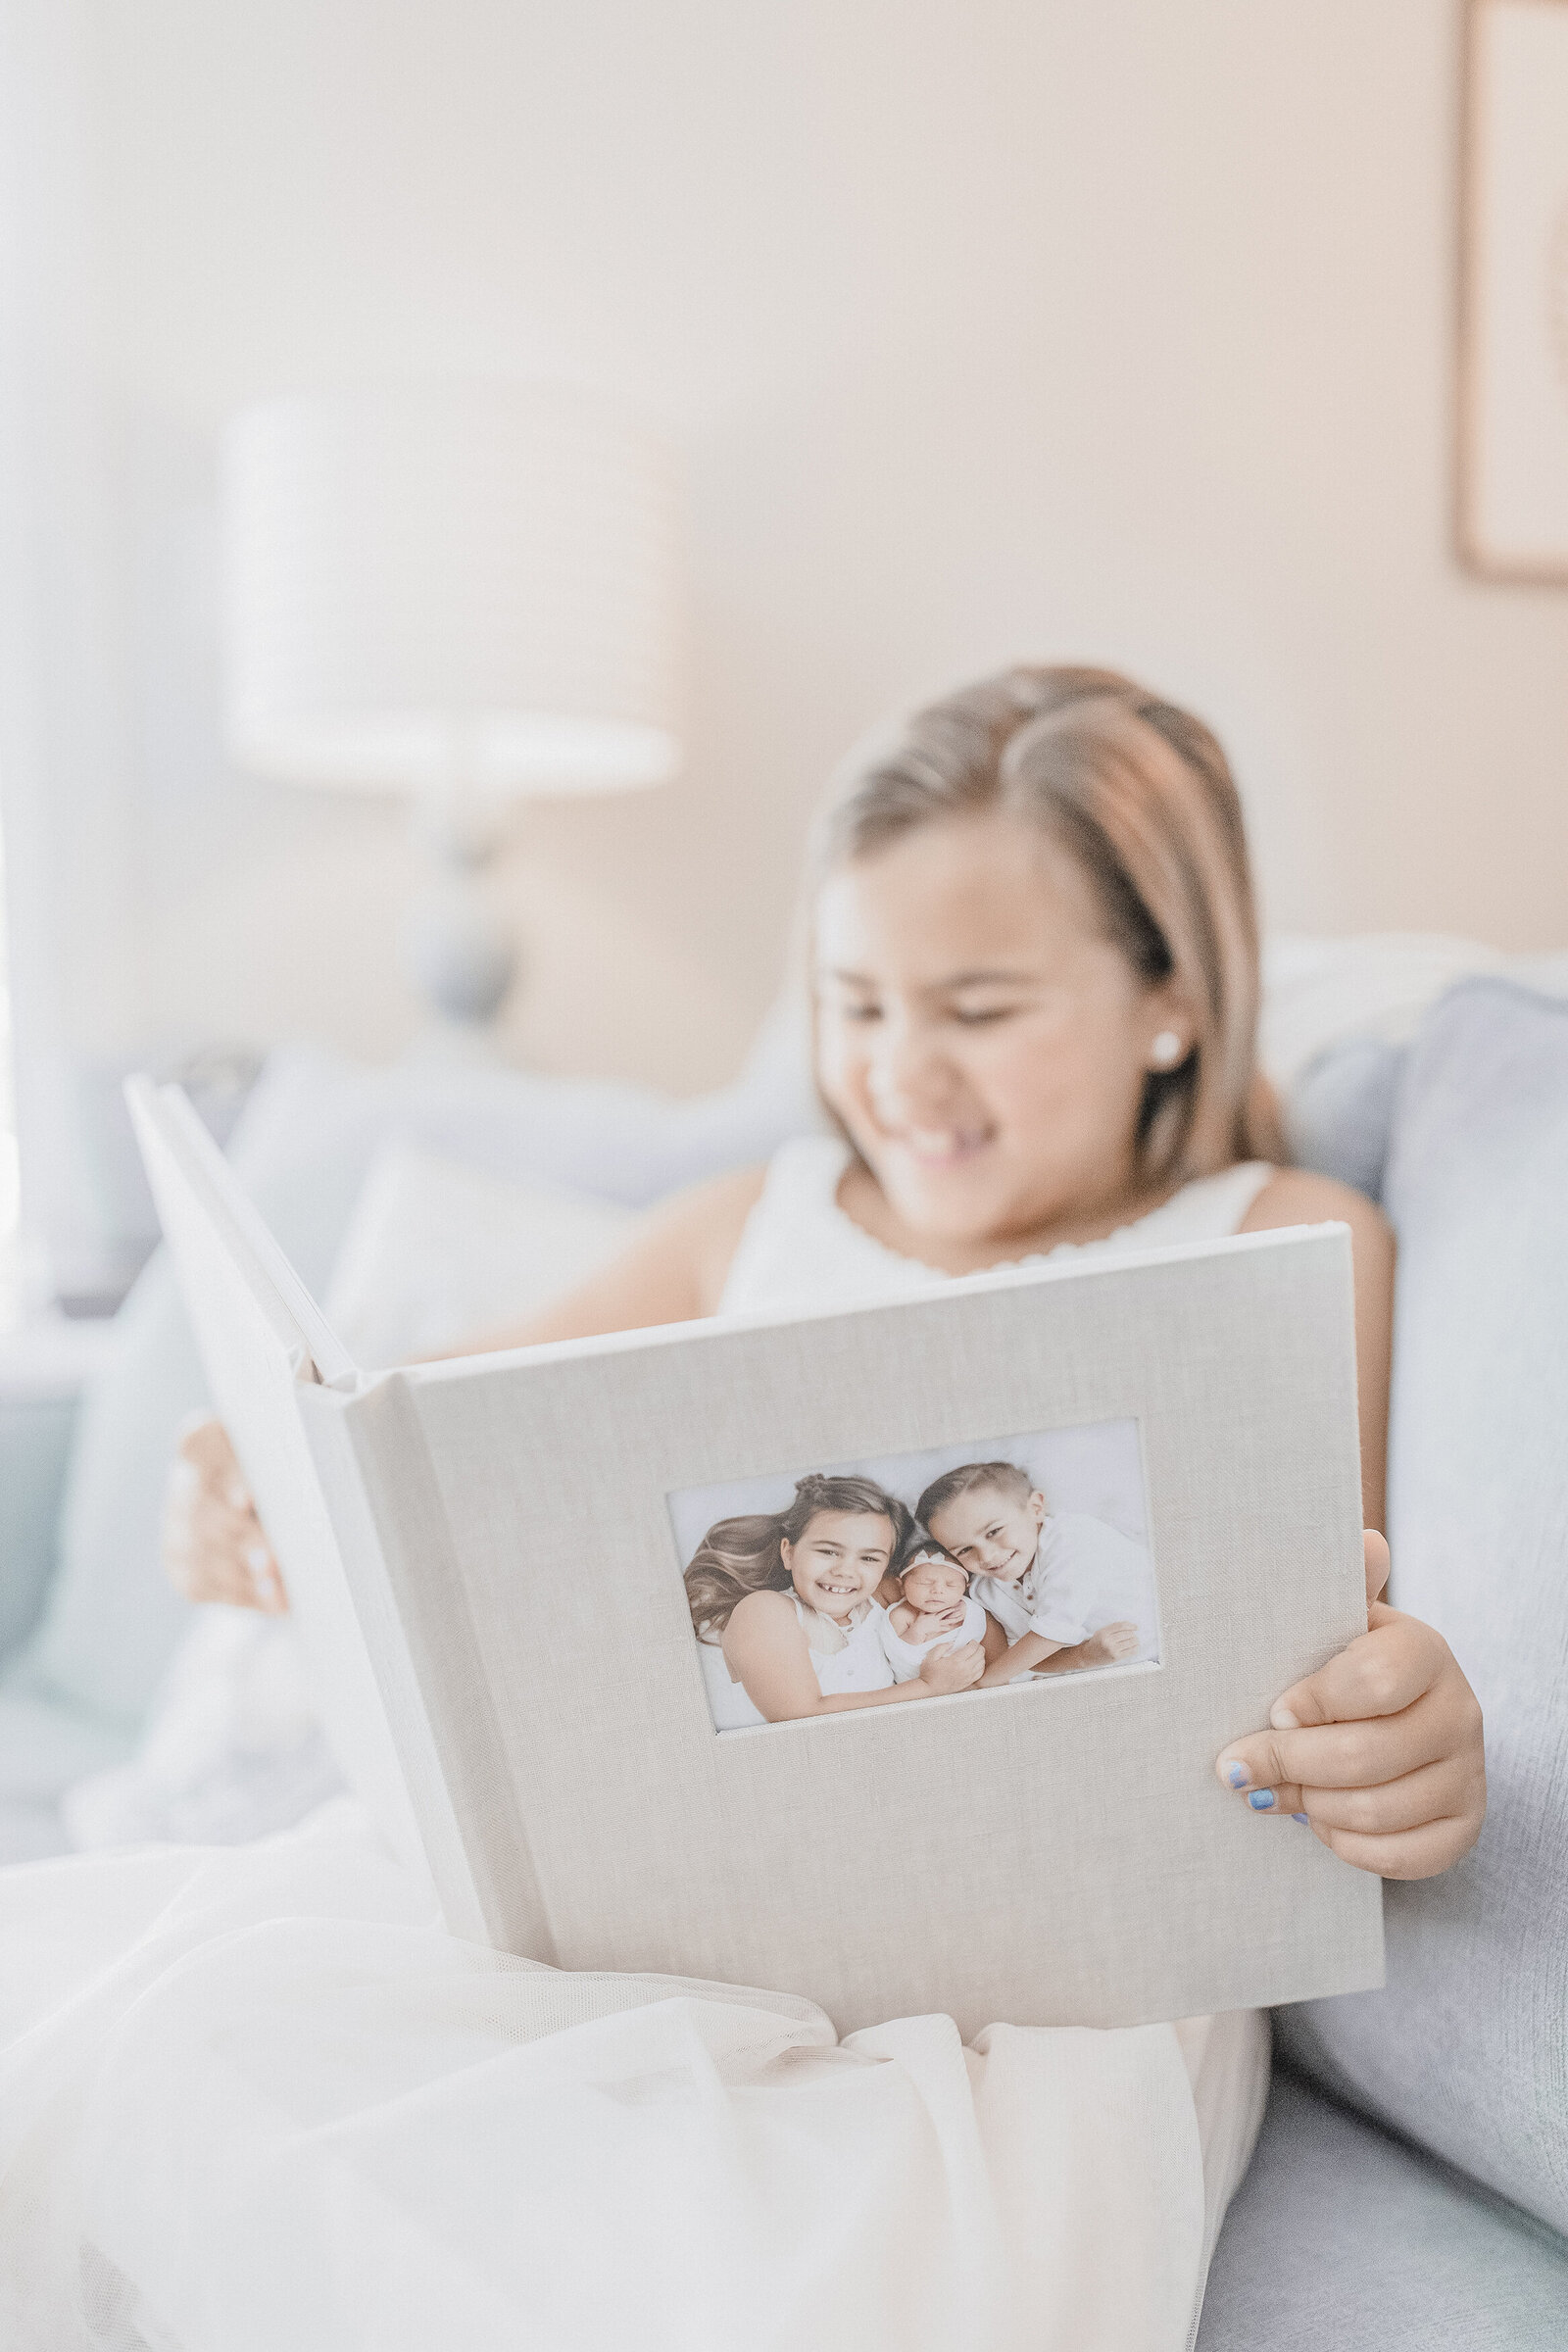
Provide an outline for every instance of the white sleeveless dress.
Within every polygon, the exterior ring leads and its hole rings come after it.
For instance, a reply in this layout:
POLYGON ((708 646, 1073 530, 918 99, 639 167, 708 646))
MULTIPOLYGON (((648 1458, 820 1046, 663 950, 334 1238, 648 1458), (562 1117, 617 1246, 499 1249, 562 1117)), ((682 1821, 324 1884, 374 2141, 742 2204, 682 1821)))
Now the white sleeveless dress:
MULTIPOLYGON (((782 1146, 769 1164, 762 1194, 742 1235, 722 1292, 720 1312, 827 1308, 919 1296, 940 1288, 951 1278, 915 1258, 897 1253, 857 1225, 838 1204, 838 1193, 852 1156, 846 1145, 831 1136, 811 1136, 782 1146)), ((1032 1266, 1069 1258, 1109 1256, 1127 1250, 1223 1238, 1236 1232, 1274 1169, 1266 1162, 1247 1162, 1186 1185, 1152 1212, 1098 1242, 1060 1246, 1013 1262, 1032 1266)))
MULTIPOLYGON (((0 2340, 10 2352, 1149 2352, 1190 2346, 1213 2235, 1254 2141, 1268 2077, 1264 2021, 1252 2016, 1111 2032, 990 2027, 966 2049, 946 2016, 909 2017, 840 2038, 825 2014, 794 1995, 661 1978, 564 1973, 455 1941, 439 1928, 429 1890, 397 1865, 352 1801, 339 1798, 293 1831, 238 1848, 149 1847, 0 1871, 0 2340)), ((726 1307, 906 1296, 944 1277, 879 1248, 835 1206, 843 1149, 817 1138, 780 1152, 735 1260, 726 1307)), ((1097 1250, 1233 1230, 1267 1171, 1239 1169, 1197 1186, 1097 1250)))
MULTIPOLYGON (((818 1647, 810 1638, 822 1621, 794 1594, 796 1616, 808 1638, 808 1653, 822 1695, 885 1689, 896 1680, 888 1644, 891 1638, 886 1611, 875 1601, 864 1603, 850 1627, 848 1639, 832 1648, 818 1647)), ((766 1721, 742 1685, 731 1674, 720 1644, 705 1642, 698 1644, 711 1712, 716 1730, 760 1726, 766 1721)))

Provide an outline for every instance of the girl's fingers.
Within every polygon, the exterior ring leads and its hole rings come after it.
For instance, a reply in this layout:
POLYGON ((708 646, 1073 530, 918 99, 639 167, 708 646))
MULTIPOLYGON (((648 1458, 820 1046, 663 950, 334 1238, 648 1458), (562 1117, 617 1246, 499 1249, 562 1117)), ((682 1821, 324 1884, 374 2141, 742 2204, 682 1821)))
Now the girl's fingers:
POLYGON ((249 1572, 255 1605, 265 1613, 277 1614, 286 1612, 289 1604, 278 1565, 267 1545, 263 1544, 251 1548, 246 1555, 246 1565, 249 1572))
POLYGON ((1305 1810, 1315 1826, 1371 1837, 1382 1837, 1405 1832, 1457 1816, 1466 1808, 1467 1777, 1459 1762, 1446 1757, 1379 1787, 1348 1788, 1305 1788, 1296 1809, 1305 1810))
POLYGON ((1455 1745, 1450 1708, 1441 1694, 1428 1694, 1399 1716, 1326 1726, 1308 1731, 1260 1733, 1230 1743, 1216 1762, 1217 1775, 1228 1788, 1244 1792, 1291 1785, 1346 1789, 1381 1786, 1450 1754, 1455 1745))
POLYGON ((1382 1539, 1369 1532, 1364 1538, 1370 1628, 1312 1675, 1284 1691, 1271 1709, 1269 1730, 1230 1742, 1215 1761, 1218 1777, 1254 1812, 1306 1824, 1338 1856, 1356 1867, 1394 1879, 1419 1879, 1446 1869, 1474 1844, 1486 1813, 1486 1777, 1480 1706, 1446 1644, 1435 1630, 1377 1601, 1389 1555, 1382 1539))
POLYGON ((1363 1532, 1363 1545, 1367 1602, 1369 1610, 1379 1601, 1386 1587, 1391 1567, 1390 1547, 1385 1537, 1377 1531, 1367 1528, 1363 1532))
POLYGON ((1303 1792, 1298 1785, 1283 1783, 1275 1787, 1247 1789, 1245 1799, 1248 1808, 1271 1818, 1287 1820, 1300 1817, 1303 1810, 1303 1792))
POLYGON ((189 1599, 201 1603, 218 1602, 278 1614, 289 1606, 281 1577, 224 1427, 213 1417, 205 1417, 187 1425, 181 1433, 167 1494, 163 1530, 164 1558, 172 1582, 189 1599))
POLYGON ((1385 1837, 1457 1817, 1465 1810, 1469 1779, 1460 1762, 1446 1758, 1377 1787, 1324 1788, 1288 1783, 1247 1793, 1249 1809, 1286 1820, 1305 1814, 1314 1828, 1345 1831, 1362 1837, 1385 1837))
POLYGON ((247 1503, 237 1506, 225 1498, 199 1491, 187 1503, 186 1514, 193 1525, 217 1535, 227 1534, 238 1542, 248 1530, 255 1530, 259 1524, 254 1508, 247 1503))
POLYGON ((218 1479, 231 1475, 237 1467, 231 1444, 222 1423, 215 1416, 202 1414, 187 1422, 181 1429, 176 1444, 176 1457, 195 1468, 202 1475, 218 1479))
POLYGON ((1386 1782, 1447 1754, 1465 1753, 1480 1759, 1480 1713, 1471 1691, 1442 1639, 1426 1627, 1379 1608, 1374 1614, 1383 1622, 1275 1704, 1272 1729, 1230 1742, 1216 1761, 1217 1774, 1229 1787, 1261 1788, 1288 1783, 1346 1788, 1386 1782), (1298 1728, 1298 1706, 1314 1718, 1298 1728))
POLYGON ((209 1552, 198 1555, 171 1552, 165 1555, 170 1573, 177 1589, 189 1599, 198 1602, 218 1601, 236 1606, 257 1606, 254 1580, 236 1556, 209 1552))
POLYGON ((1289 1730, 1395 1714, 1407 1708, 1437 1678, 1451 1653, 1435 1629, 1376 1602, 1371 1607, 1369 1631, 1335 1655, 1322 1669, 1282 1692, 1269 1712, 1274 1729, 1289 1730))
POLYGON ((1312 1827, 1317 1838, 1348 1865, 1390 1880, 1416 1880, 1435 1876, 1450 1868, 1474 1844, 1478 1826, 1469 1814, 1434 1821, 1422 1827, 1386 1836, 1370 1836, 1348 1830, 1312 1827))

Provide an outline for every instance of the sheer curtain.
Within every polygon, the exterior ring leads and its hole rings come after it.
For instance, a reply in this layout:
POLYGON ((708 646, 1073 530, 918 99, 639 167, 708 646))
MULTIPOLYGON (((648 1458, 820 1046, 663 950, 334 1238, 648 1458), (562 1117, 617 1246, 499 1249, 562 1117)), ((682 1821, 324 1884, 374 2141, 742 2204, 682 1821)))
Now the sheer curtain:
POLYGON ((79 0, 0 0, 0 830, 6 849, 6 919, 20 1212, 27 1264, 38 1263, 37 1287, 76 1293, 111 1292, 123 1277, 90 1125, 93 1071, 135 1030, 141 995, 123 687, 129 604, 115 443, 119 428, 95 368, 86 42, 92 11, 79 0))
POLYGON ((3 837, 0 837, 0 1333, 19 1318, 19 1296, 17 1240, 20 1209, 20 1183, 15 1115, 15 1092, 8 951, 5 918, 5 869, 3 837))

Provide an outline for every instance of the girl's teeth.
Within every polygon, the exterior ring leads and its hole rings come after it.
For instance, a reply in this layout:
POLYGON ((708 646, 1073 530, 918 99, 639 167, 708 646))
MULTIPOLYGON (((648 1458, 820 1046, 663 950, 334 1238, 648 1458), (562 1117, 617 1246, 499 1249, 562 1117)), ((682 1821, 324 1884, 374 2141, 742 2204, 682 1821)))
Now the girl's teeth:
POLYGON ((975 1147, 982 1139, 978 1134, 954 1131, 910 1131, 908 1137, 909 1146, 920 1156, 936 1158, 949 1157, 960 1151, 975 1147))

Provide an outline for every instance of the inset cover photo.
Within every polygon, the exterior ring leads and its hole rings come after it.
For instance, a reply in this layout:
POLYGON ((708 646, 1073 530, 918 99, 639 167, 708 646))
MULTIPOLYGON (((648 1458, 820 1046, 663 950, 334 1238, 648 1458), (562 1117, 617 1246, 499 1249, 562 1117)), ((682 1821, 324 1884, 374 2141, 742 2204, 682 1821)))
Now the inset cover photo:
POLYGON ((803 1470, 671 1493, 668 1505, 713 1725, 717 1733, 980 1690, 1031 1686, 1060 1675, 1159 1662, 1159 1629, 1139 1425, 1128 1418, 803 1470))

